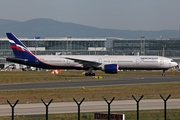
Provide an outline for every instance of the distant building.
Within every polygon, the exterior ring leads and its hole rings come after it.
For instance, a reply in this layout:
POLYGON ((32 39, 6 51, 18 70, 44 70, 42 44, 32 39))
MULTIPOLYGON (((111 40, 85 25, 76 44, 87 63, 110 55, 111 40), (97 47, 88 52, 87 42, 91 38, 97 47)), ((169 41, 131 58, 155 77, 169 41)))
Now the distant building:
MULTIPOLYGON (((71 37, 57 38, 49 38, 41 39, 39 36, 37 39, 19 38, 34 54, 39 55, 62 54, 73 55, 156 55, 170 57, 179 60, 180 56, 180 39, 148 39, 142 38, 138 39, 134 39, 112 38, 75 38, 71 37)), ((0 64, 5 63, 6 63, 5 58, 6 57, 14 56, 11 49, 7 38, 0 38, 0 64)))
POLYGON ((170 57, 180 57, 180 39, 165 39, 161 40, 151 39, 143 39, 145 40, 137 39, 132 39, 116 40, 117 39, 113 40, 113 49, 114 51, 118 51, 118 54, 122 54, 123 53, 127 55, 132 53, 132 50, 135 53, 139 52, 141 56, 142 55, 156 55, 170 57), (143 48, 145 49, 140 49, 143 48))

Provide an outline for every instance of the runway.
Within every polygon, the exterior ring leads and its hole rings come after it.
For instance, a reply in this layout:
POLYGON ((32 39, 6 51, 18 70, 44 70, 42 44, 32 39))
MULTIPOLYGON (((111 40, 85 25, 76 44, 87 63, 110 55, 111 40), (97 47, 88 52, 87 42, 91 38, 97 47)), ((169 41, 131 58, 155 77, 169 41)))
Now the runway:
MULTIPOLYGON (((23 116, 30 115, 45 115, 46 111, 45 105, 42 103, 36 103, 34 104, 17 104, 15 107, 15 115, 19 115, 20 116, 25 115, 23 116)), ((77 113, 78 111, 78 107, 76 103, 74 102, 68 102, 54 103, 52 102, 49 106, 49 114, 69 113, 77 113)), ((81 109, 81 113, 90 112, 106 112, 107 114, 108 110, 107 103, 104 101, 83 101, 80 107, 81 109)), ((136 102, 133 100, 124 100, 118 101, 114 100, 111 104, 111 113, 113 113, 113 111, 129 111, 136 110, 136 102)), ((139 108, 141 110, 148 110, 152 109, 155 110, 160 109, 164 109, 164 101, 161 99, 154 99, 144 100, 142 99, 139 104, 140 105, 139 108)), ((179 102, 180 104, 180 99, 169 99, 167 102, 167 109, 179 109, 180 107, 179 102)), ((11 107, 7 104, 5 105, 0 105, 0 116, 11 116, 11 107)))
POLYGON ((113 77, 113 80, 111 77, 107 77, 106 80, 102 79, 83 80, 77 81, 70 81, 72 80, 61 82, 41 82, 27 83, 23 83, 5 84, 1 84, 0 86, 0 90, 20 90, 35 89, 39 89, 56 88, 69 88, 84 87, 107 86, 121 85, 138 84, 144 84, 161 83, 176 82, 180 82, 180 76, 145 76, 146 77, 138 76, 134 76, 128 77, 125 76, 121 77, 113 77))

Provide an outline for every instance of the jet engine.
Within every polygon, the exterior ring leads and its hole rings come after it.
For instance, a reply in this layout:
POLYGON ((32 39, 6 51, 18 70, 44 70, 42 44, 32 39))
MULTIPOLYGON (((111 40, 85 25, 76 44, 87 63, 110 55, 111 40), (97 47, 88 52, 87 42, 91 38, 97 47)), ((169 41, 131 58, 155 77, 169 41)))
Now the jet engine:
POLYGON ((105 66, 104 64, 104 69, 102 70, 106 73, 109 73, 114 74, 118 73, 118 65, 116 64, 106 64, 105 66))

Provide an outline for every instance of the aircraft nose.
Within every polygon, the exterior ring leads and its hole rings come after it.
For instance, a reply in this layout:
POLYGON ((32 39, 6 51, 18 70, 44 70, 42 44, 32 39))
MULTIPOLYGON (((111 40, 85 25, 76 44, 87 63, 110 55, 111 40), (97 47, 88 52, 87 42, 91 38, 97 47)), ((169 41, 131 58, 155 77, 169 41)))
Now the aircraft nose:
POLYGON ((177 63, 176 68, 179 68, 179 65, 177 63))
POLYGON ((174 67, 179 68, 179 66, 175 61, 174 66, 174 67))
POLYGON ((171 62, 171 67, 176 67, 176 68, 180 66, 175 62, 171 62))

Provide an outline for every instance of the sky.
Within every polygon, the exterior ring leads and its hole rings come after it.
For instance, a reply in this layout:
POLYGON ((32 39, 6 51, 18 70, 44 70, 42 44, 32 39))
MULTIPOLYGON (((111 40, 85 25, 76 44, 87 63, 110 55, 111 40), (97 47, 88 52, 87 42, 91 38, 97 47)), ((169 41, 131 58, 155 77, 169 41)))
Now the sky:
POLYGON ((24 21, 37 18, 48 18, 59 21, 64 22, 68 22, 80 24, 100 28, 104 28, 124 30, 179 30, 180 18, 180 0, 0 0, 0 19, 6 19, 20 21, 24 21))

